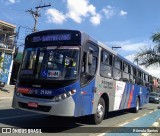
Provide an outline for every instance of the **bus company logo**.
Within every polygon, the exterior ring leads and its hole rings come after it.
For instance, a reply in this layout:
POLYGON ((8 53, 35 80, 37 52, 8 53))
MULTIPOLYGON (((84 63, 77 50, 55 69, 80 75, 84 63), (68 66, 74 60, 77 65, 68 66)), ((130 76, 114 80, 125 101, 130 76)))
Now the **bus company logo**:
POLYGON ((47 76, 48 77, 59 77, 60 73, 59 71, 49 70, 47 76))
POLYGON ((116 91, 124 91, 125 87, 125 83, 122 83, 117 81, 116 84, 116 91))
POLYGON ((123 87, 118 85, 117 84, 116 90, 118 91, 119 90, 123 90, 123 87))
POLYGON ((113 82, 110 82, 102 80, 103 88, 105 88, 112 89, 113 87, 113 82))

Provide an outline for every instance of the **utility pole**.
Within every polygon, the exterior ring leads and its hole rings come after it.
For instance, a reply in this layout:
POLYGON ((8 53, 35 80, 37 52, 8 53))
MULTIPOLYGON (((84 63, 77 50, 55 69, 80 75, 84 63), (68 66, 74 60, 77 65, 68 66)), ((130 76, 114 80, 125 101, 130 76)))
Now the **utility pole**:
POLYGON ((34 25, 33 32, 36 32, 37 25, 38 19, 39 16, 40 18, 39 10, 40 12, 40 9, 51 6, 51 4, 45 5, 45 4, 42 6, 35 7, 36 11, 33 11, 32 9, 25 11, 28 12, 33 16, 35 23, 34 21, 34 25))

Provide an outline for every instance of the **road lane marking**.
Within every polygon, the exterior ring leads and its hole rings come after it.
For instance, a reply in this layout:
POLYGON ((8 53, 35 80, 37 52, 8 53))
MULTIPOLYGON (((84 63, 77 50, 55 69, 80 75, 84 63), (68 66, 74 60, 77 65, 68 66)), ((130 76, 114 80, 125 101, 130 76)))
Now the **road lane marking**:
POLYGON ((101 134, 96 135, 98 136, 103 136, 107 134, 105 133, 101 133, 101 134))
POLYGON ((154 127, 158 127, 159 126, 159 122, 155 122, 151 125, 154 127))
POLYGON ((146 113, 141 116, 146 116, 147 114, 146 113))
POLYGON ((136 117, 138 118, 136 118, 132 120, 137 120, 141 117, 136 117))
MULTIPOLYGON (((150 114, 158 110, 154 110, 152 111, 151 111, 142 115, 140 115, 140 116, 133 119, 128 122, 123 123, 123 124, 118 125, 116 126, 122 127, 127 124, 133 121, 133 120, 137 121, 136 120, 140 119, 145 116, 148 116, 149 114, 150 112, 150 114)), ((150 133, 142 133, 139 135, 144 136, 148 136, 152 134, 150 133)), ((96 136, 103 136, 108 134, 106 133, 102 133, 98 135, 96 136)), ((159 120, 160 122, 160 117, 159 120)), ((156 124, 157 126, 157 123, 156 124)), ((153 124, 152 123, 152 125, 153 125, 153 124)))
POLYGON ((129 123, 130 122, 126 122, 124 123, 117 126, 123 126, 129 123))
POLYGON ((148 136, 152 133, 141 133, 141 136, 148 136))
POLYGON ((34 116, 41 115, 39 114, 30 114, 28 115, 16 116, 12 117, 0 118, 0 120, 11 119, 20 118, 25 117, 34 116))

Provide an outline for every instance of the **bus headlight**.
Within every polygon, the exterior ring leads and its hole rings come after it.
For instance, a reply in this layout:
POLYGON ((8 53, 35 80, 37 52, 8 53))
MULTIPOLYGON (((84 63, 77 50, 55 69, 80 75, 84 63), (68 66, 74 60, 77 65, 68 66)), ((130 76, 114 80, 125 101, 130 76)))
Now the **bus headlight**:
POLYGON ((54 100, 56 101, 60 101, 65 99, 75 94, 76 92, 76 90, 72 90, 66 93, 61 94, 57 96, 55 96, 54 100))
POLYGON ((70 97, 71 95, 71 91, 67 92, 67 97, 70 97))
POLYGON ((63 95, 62 93, 62 99, 65 99, 67 96, 65 92, 63 95))
POLYGON ((59 97, 56 96, 55 99, 55 101, 59 101, 59 97))

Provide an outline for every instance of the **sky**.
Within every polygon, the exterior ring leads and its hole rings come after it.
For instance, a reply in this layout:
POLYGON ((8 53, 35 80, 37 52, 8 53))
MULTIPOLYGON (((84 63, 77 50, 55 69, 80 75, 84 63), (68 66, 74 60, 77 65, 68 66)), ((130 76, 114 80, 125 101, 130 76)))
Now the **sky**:
MULTIPOLYGON (((17 29, 20 28, 19 30, 18 45, 22 48, 24 44, 24 39, 27 34, 31 33, 34 25, 34 20, 32 16, 27 10, 36 11, 35 7, 42 5, 46 5, 51 4, 51 6, 38 10, 41 15, 38 20, 37 30, 54 29, 71 29, 83 31, 87 33, 95 39, 105 44, 110 47, 114 46, 118 46, 122 47, 116 50, 119 54, 133 62, 133 59, 136 53, 143 49, 147 47, 153 47, 154 43, 152 42, 151 37, 156 32, 160 31, 160 0, 0 0, 0 20, 2 20, 16 25, 17 29)), ((155 76, 160 78, 160 67, 152 66, 147 68, 140 66, 154 76, 155 76)))

